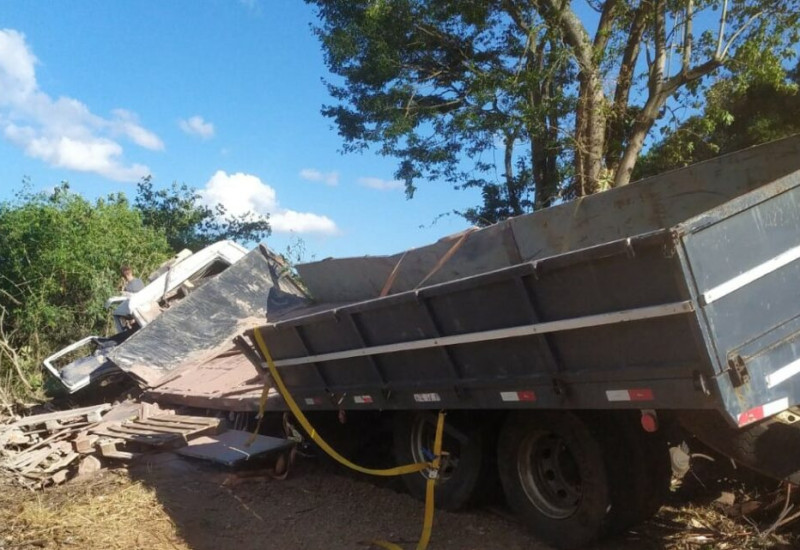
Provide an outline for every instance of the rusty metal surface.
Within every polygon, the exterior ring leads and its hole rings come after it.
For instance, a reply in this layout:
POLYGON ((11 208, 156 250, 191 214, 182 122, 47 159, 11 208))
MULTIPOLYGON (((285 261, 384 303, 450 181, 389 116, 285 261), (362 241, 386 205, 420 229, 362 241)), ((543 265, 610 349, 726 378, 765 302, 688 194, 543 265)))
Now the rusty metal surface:
POLYGON ((155 387, 146 394, 161 404, 168 404, 236 411, 257 411, 263 382, 250 361, 238 350, 231 351, 211 359, 199 365, 187 365, 174 371, 157 383, 155 387))

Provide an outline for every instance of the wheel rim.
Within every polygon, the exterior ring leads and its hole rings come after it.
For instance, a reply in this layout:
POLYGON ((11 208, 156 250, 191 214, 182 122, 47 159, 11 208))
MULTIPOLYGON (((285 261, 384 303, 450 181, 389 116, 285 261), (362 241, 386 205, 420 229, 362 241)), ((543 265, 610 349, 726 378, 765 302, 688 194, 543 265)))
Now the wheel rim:
MULTIPOLYGON (((431 462, 434 458, 433 450, 435 437, 436 424, 424 416, 418 416, 414 419, 411 431, 411 452, 414 462, 431 462)), ((446 459, 439 471, 438 478, 440 482, 444 482, 451 478, 458 466, 460 454, 460 444, 457 439, 449 435, 446 424, 443 436, 442 449, 448 452, 446 459)), ((427 478, 431 474, 432 469, 425 469, 419 473, 427 478)))
POLYGON ((542 514, 554 519, 563 519, 571 516, 577 510, 582 496, 580 472, 573 455, 565 441, 555 434, 547 432, 538 432, 525 438, 520 447, 517 466, 522 488, 530 501, 542 514))

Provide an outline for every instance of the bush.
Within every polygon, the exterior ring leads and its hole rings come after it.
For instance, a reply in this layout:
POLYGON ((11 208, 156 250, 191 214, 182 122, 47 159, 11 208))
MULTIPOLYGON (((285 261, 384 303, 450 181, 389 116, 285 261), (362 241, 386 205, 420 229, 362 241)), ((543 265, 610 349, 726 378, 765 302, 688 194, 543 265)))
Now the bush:
POLYGON ((122 263, 130 264, 135 273, 147 273, 172 254, 162 231, 145 226, 139 213, 121 193, 91 202, 70 191, 65 183, 48 193, 32 193, 26 185, 13 201, 0 203, 0 338, 7 346, 0 346, 0 382, 7 390, 14 387, 13 380, 19 377, 12 355, 16 355, 17 366, 22 365, 22 374, 33 379, 32 386, 39 384, 38 366, 43 358, 53 351, 89 334, 104 334, 109 324, 109 316, 103 305, 106 299, 119 292, 121 280, 119 269, 122 263))

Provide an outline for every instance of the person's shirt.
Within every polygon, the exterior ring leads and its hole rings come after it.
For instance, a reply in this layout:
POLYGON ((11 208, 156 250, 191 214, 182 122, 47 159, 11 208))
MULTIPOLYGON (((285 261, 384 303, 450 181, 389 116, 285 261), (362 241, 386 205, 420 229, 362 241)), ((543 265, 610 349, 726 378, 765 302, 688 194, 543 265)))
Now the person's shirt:
POLYGON ((137 292, 143 289, 145 285, 140 278, 134 278, 127 282, 123 290, 127 292, 133 293, 137 292))

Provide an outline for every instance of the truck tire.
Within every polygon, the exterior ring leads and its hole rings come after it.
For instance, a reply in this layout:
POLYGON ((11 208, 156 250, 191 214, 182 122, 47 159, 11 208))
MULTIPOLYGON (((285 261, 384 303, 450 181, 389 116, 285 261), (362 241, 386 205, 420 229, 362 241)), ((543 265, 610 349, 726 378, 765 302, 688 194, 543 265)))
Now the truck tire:
POLYGON ((570 412, 541 412, 521 411, 507 416, 499 437, 498 446, 498 466, 500 479, 508 503, 525 525, 536 535, 557 548, 570 549, 585 546, 606 533, 608 511, 612 508, 612 490, 600 438, 581 418, 570 412))
MULTIPOLYGON (((696 410, 694 411, 679 411, 678 420, 685 429, 709 447, 758 473, 777 480, 784 480, 794 484, 800 484, 800 463, 797 459, 797 450, 800 446, 800 421, 790 424, 783 423, 775 416, 742 428, 735 428, 727 422, 720 412, 713 410, 696 410)), ((794 408, 787 411, 796 417, 800 417, 800 410, 794 408)))
MULTIPOLYGON (((487 475, 488 466, 484 450, 484 423, 475 421, 470 415, 454 412, 446 415, 442 449, 449 454, 439 474, 439 480, 435 487, 434 505, 440 509, 454 511, 467 507, 484 493, 484 482, 492 476, 487 475)), ((394 455, 397 465, 433 460, 433 445, 436 427, 437 413, 429 411, 399 412, 394 417, 394 455)), ((402 479, 409 493, 419 500, 425 500, 427 477, 426 471, 404 475, 402 479)))
POLYGON ((599 441, 603 451, 610 483, 611 505, 606 522, 605 533, 610 534, 619 533, 653 516, 661 507, 669 491, 671 479, 671 467, 666 439, 659 433, 646 433, 641 426, 638 411, 610 411, 587 422, 594 425, 594 432, 600 434, 599 441))

